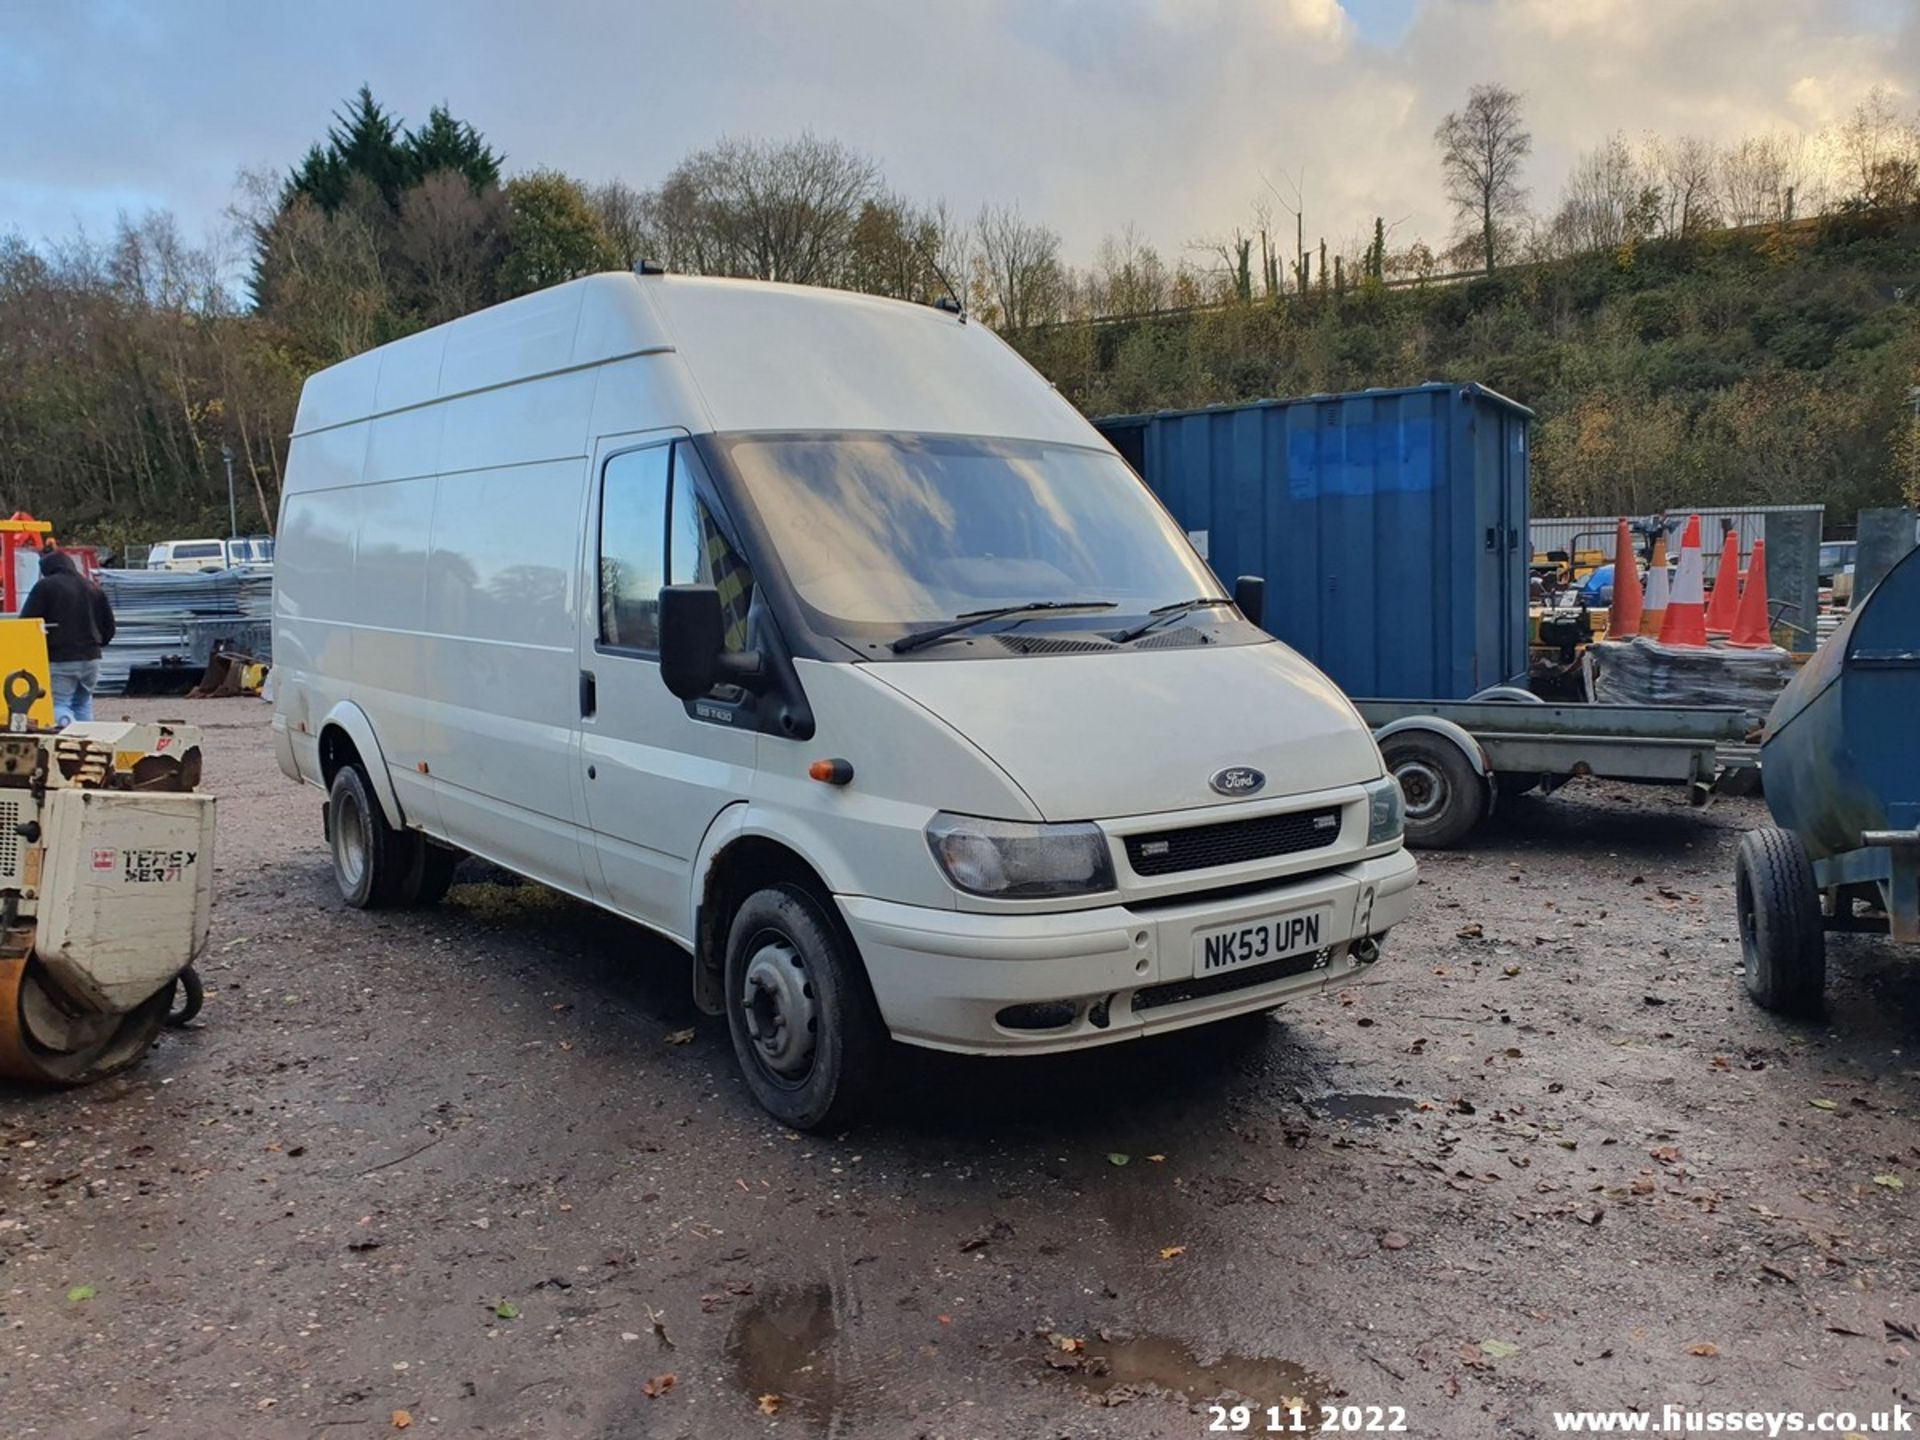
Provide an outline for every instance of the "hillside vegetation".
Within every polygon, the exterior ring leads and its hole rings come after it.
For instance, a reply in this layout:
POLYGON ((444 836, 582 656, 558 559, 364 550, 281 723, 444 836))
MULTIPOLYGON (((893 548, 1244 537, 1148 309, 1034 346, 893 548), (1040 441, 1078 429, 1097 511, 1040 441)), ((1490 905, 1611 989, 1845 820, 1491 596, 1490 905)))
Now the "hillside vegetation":
POLYGON ((1837 522, 1863 506, 1918 501, 1913 385, 1920 384, 1920 223, 1909 213, 1865 212, 1685 239, 1656 240, 1524 266, 1465 283, 1392 288, 1366 283, 1340 297, 1327 292, 1138 319, 1042 327, 1014 337, 1025 354, 1092 416, 1445 380, 1481 382, 1535 409, 1533 480, 1535 514, 1645 512, 1689 504, 1824 502, 1837 522))
POLYGON ((376 345, 574 276, 655 260, 676 271, 845 288, 921 302, 949 294, 1009 338, 1091 416, 1446 379, 1482 382, 1535 408, 1535 513, 1642 511, 1689 504, 1823 501, 1837 523, 1862 505, 1920 498, 1914 387, 1920 374, 1920 124, 1877 91, 1836 132, 1725 142, 1608 137, 1579 159, 1551 210, 1531 210, 1520 170, 1531 145, 1520 95, 1479 85, 1433 136, 1456 235, 1438 253, 1417 238, 1393 248, 1382 216, 1331 248, 1275 189, 1289 225, 1260 201, 1242 223, 1165 258, 1127 227, 1075 267, 1046 222, 988 202, 972 218, 902 195, 864 154, 829 138, 725 139, 684 157, 647 189, 537 167, 515 171, 472 124, 439 107, 411 128, 362 88, 294 167, 242 179, 227 239, 194 246, 165 211, 124 218, 109 236, 30 241, 0 225, 0 514, 23 508, 55 522, 63 538, 119 546, 226 528, 230 455, 242 531, 272 528, 300 386, 311 372, 376 345))

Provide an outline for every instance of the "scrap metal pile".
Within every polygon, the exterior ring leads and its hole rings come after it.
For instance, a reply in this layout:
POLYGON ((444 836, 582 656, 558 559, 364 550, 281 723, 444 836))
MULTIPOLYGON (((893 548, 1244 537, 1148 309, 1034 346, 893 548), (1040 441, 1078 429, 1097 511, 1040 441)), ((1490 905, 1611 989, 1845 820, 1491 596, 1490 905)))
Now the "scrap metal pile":
POLYGON ((134 671, 171 670, 198 677, 216 653, 236 651, 263 661, 271 657, 272 570, 230 569, 204 573, 105 569, 98 577, 116 612, 117 634, 103 655, 99 694, 124 694, 134 671))

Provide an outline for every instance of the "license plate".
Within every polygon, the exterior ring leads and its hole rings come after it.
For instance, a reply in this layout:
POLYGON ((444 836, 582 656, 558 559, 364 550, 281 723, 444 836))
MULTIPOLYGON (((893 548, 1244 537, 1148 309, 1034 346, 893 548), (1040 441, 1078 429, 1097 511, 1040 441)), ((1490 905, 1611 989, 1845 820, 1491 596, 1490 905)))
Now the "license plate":
POLYGON ((1199 933, 1194 937, 1194 974, 1200 976, 1316 952, 1328 944, 1332 907, 1321 907, 1251 921, 1231 927, 1199 933))

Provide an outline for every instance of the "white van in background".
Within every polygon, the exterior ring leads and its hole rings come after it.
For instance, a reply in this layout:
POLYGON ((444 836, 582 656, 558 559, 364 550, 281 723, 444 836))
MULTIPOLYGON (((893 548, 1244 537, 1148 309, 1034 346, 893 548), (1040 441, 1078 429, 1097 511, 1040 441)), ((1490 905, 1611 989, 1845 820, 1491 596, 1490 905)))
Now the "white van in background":
POLYGON ((229 568, 264 567, 273 563, 275 541, 265 535, 225 539, 190 539, 159 542, 150 548, 144 563, 145 569, 183 573, 205 573, 229 568))
POLYGON ((1167 513, 1097 433, 1004 342, 957 313, 834 291, 642 273, 581 279, 412 336, 314 375, 301 396, 278 531, 275 746, 285 773, 327 790, 329 843, 339 891, 354 906, 431 902, 462 852, 470 852, 637 921, 690 952, 697 1003, 725 1016, 751 1092, 786 1125, 839 1125, 870 1087, 887 1038, 966 1053, 1032 1053, 1114 1042, 1273 1006, 1365 970, 1410 904, 1417 871, 1401 844, 1401 798, 1364 723, 1329 680, 1257 627, 1257 582, 1230 599, 1167 513))

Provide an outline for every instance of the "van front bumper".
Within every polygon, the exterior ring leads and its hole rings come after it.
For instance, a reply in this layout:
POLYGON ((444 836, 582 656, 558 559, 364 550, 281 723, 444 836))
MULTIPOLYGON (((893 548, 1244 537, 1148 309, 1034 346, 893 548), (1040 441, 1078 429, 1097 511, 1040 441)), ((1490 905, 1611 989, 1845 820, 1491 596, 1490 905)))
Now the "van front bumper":
POLYGON ((1378 938, 1409 913, 1418 866, 1403 850, 1248 893, 1051 913, 983 914, 915 907, 856 896, 838 896, 837 901, 864 960, 883 1018, 895 1039, 961 1053, 1045 1053, 1132 1039, 1265 1008, 1354 979, 1370 967, 1378 938), (1327 916, 1319 951, 1296 960, 1252 964, 1195 977, 1196 937, 1263 919, 1311 910, 1327 916))

